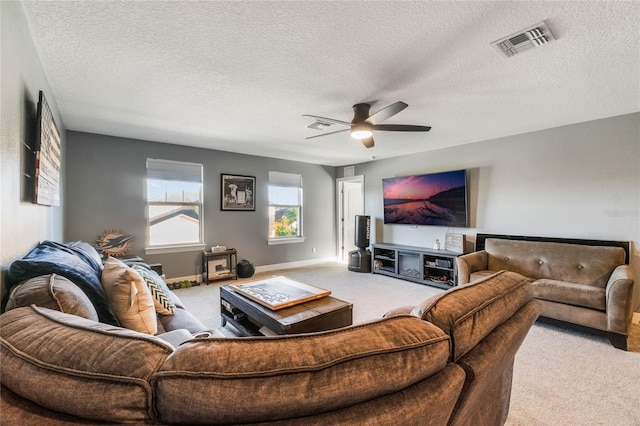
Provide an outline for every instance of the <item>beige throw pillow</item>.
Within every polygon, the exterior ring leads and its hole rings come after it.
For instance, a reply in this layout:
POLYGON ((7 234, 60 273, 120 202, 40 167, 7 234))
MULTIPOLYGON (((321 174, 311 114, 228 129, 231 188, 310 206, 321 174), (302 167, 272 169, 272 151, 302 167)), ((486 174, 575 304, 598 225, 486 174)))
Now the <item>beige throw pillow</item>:
POLYGON ((116 258, 109 257, 104 265, 101 278, 102 284, 112 309, 122 326, 132 330, 153 335, 157 334, 157 322, 153 298, 149 289, 139 274, 116 258))

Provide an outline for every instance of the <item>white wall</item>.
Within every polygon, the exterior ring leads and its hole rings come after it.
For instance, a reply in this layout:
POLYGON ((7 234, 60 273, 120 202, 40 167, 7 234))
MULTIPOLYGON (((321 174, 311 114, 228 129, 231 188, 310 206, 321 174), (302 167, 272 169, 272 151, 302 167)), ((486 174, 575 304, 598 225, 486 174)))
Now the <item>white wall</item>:
MULTIPOLYGON (((31 140, 35 134, 35 120, 39 89, 44 92, 62 136, 62 149, 65 145, 64 127, 58 112, 54 96, 51 91, 29 31, 23 11, 21 2, 4 1, 0 3, 1 37, 1 71, 0 150, 0 263, 2 270, 0 274, 0 294, 4 294, 6 271, 12 261, 25 255, 36 244, 43 239, 61 240, 63 233, 63 207, 49 207, 32 204, 29 198, 32 182, 24 173, 27 161, 24 145, 32 145, 31 140)), ((65 167, 63 154, 62 168, 65 167)), ((62 197, 61 204, 65 203, 62 197)))
MULTIPOLYGON (((365 211, 375 219, 372 241, 432 247, 436 238, 443 242, 447 228, 422 226, 382 225, 381 178, 468 168, 470 177, 471 227, 452 229, 448 231, 466 234, 469 241, 475 241, 476 232, 521 235, 630 241, 632 246, 632 263, 636 285, 636 307, 640 301, 640 113, 627 115, 566 126, 409 156, 356 165, 356 173, 365 175, 365 211)), ((424 138, 437 138, 437 133, 429 133, 424 138)))

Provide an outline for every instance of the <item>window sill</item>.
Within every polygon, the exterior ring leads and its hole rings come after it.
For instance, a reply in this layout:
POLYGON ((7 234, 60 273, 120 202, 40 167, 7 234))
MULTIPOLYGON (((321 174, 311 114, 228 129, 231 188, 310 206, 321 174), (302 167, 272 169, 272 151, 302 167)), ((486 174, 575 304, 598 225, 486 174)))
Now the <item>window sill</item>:
POLYGON ((170 246, 149 247, 145 248, 145 255, 164 254, 171 253, 186 252, 203 251, 207 248, 205 244, 194 244, 190 245, 170 246))
POLYGON ((268 245, 290 244, 293 243, 301 243, 305 241, 305 237, 291 237, 289 238, 283 237, 281 238, 269 238, 268 241, 268 245))

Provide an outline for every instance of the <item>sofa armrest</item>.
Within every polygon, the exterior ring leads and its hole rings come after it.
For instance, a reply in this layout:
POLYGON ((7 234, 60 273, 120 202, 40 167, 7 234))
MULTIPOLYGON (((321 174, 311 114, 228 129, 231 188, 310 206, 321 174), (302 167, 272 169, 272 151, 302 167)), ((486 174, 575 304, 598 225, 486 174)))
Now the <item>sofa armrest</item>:
POLYGON ((171 331, 163 333, 156 334, 155 336, 160 338, 166 342, 170 344, 175 348, 184 342, 193 338, 193 336, 188 330, 184 329, 176 329, 171 331))
POLYGON ((456 257, 458 278, 458 285, 466 284, 470 282, 471 273, 488 269, 488 253, 483 250, 456 257))
POLYGON ((387 318, 396 316, 405 315, 411 315, 412 312, 415 307, 415 305, 406 305, 396 308, 392 309, 384 314, 382 318, 387 318))
POLYGON ((632 320, 633 310, 633 292, 634 284, 631 265, 620 265, 615 269, 610 277, 606 287, 606 303, 607 323, 608 331, 619 334, 628 335, 628 331, 632 320))

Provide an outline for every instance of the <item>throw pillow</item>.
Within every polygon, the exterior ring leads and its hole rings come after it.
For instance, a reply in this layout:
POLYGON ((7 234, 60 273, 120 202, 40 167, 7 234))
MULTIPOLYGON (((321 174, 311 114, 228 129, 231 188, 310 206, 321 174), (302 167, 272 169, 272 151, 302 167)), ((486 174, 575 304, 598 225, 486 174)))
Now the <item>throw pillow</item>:
POLYGON ((165 315, 174 315, 176 307, 170 296, 170 290, 162 278, 154 271, 138 264, 134 264, 132 267, 135 271, 139 273, 142 278, 149 289, 154 300, 155 309, 158 314, 165 315))
POLYGON ((155 335, 157 331, 157 321, 153 298, 149 289, 140 275, 121 261, 110 256, 105 263, 102 273, 102 284, 107 295, 112 309, 122 326, 140 332, 155 335))
POLYGON ((92 320, 98 322, 98 315, 96 310, 89 299, 81 289, 69 280, 61 276, 54 274, 49 274, 32 278, 15 286, 11 292, 6 306, 6 310, 33 305, 57 310, 66 313, 71 314, 92 320))

